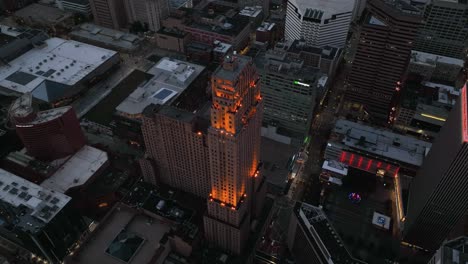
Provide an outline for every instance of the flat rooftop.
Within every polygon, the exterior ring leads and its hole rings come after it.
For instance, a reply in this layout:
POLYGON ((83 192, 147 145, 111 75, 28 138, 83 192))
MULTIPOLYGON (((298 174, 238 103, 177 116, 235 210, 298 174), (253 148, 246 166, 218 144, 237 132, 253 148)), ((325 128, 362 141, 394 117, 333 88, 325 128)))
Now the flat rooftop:
POLYGON ((156 32, 159 34, 161 34, 178 38, 184 38, 188 33, 182 30, 176 29, 178 28, 172 28, 162 27, 156 32))
POLYGON ((18 29, 5 25, 1 24, 3 25, 0 25, 0 29, 2 34, 7 35, 13 37, 18 37, 23 33, 18 30, 18 29))
POLYGON ((423 12, 421 10, 404 0, 383 0, 384 3, 404 13, 412 15, 419 15, 423 12))
POLYGON ((160 60, 157 64, 146 72, 154 76, 148 81, 133 91, 122 103, 118 105, 116 109, 119 114, 130 117, 137 117, 142 114, 144 109, 151 104, 158 104, 162 105, 174 101, 200 74, 206 67, 199 65, 183 61, 172 59, 165 57, 160 60))
POLYGON ((216 52, 220 53, 225 54, 232 48, 232 44, 231 46, 230 44, 218 41, 215 41, 213 51, 216 52))
POLYGON ((252 17, 254 18, 260 15, 263 9, 261 6, 247 6, 238 13, 242 16, 252 17))
POLYGON ((310 230, 306 234, 310 241, 314 241, 311 243, 317 243, 323 246, 318 248, 323 252, 322 259, 325 262, 330 259, 334 263, 365 263, 352 257, 344 245, 338 234, 329 221, 322 209, 305 203, 296 202, 293 212, 297 217, 303 229, 310 230))
POLYGON ((2 169, 0 169, 0 200, 7 204, 11 205, 11 210, 16 211, 16 220, 15 226, 21 228, 22 230, 34 233, 38 231, 46 224, 52 220, 58 212, 60 212, 71 199, 70 197, 58 192, 40 186, 28 181, 2 169))
MULTIPOLYGON (((322 199, 323 209, 334 230, 338 233, 347 249, 357 258, 365 261, 368 263, 385 263, 384 259, 393 259, 392 254, 399 252, 399 240, 398 236, 399 232, 397 210, 393 209, 395 205, 392 199, 395 187, 393 179, 389 178, 385 179, 384 183, 373 173, 366 172, 359 169, 350 168, 347 176, 342 179, 342 186, 332 184, 326 190, 322 199), (378 227, 372 224, 374 211, 391 217, 390 229, 386 230, 378 227), (356 193, 361 196, 361 200, 358 204, 351 201, 349 197, 351 193, 356 193), (369 248, 368 244, 375 245, 369 248)), ((332 249, 330 254, 335 254, 332 249)))
POLYGON ((10 112, 13 117, 24 117, 34 113, 36 117, 31 121, 15 125, 18 127, 29 127, 32 125, 46 123, 52 120, 59 118, 69 111, 73 111, 71 106, 65 106, 37 112, 34 109, 32 105, 32 97, 30 93, 26 93, 19 97, 14 101, 10 107, 10 112))
MULTIPOLYGON (((457 96, 457 98, 460 94, 460 90, 456 88, 453 86, 447 85, 431 82, 426 81, 421 83, 424 86, 433 88, 438 89, 439 95, 442 93, 444 94, 448 94, 453 96, 457 96)), ((454 101, 453 103, 450 104, 454 104, 454 101)))
POLYGON ((43 87, 46 81, 63 85, 70 86, 74 85, 86 77, 109 59, 116 55, 117 52, 110 50, 75 41, 56 38, 50 38, 45 41, 44 45, 33 49, 12 61, 8 65, 0 67, 0 86, 21 94, 28 92, 32 92, 35 97, 48 102, 56 91, 51 94, 43 87))
POLYGON ((299 54, 303 52, 306 53, 311 53, 319 55, 325 59, 333 59, 337 57, 341 54, 342 50, 341 48, 332 47, 330 46, 319 47, 311 46, 306 45, 305 41, 297 40, 286 40, 288 41, 278 42, 275 46, 274 50, 281 50, 286 51, 292 53, 299 54))
POLYGON ((417 106, 422 104, 427 105, 433 108, 441 108, 441 111, 444 111, 448 113, 450 109, 455 103, 460 94, 460 90, 452 86, 430 82, 421 81, 421 77, 413 75, 406 81, 402 96, 401 105, 405 108, 416 110, 417 106))
POLYGON ((67 192, 71 188, 83 185, 103 166, 108 162, 108 157, 107 153, 91 146, 84 146, 67 160, 53 175, 41 183, 42 187, 57 191, 63 193, 67 192))
POLYGON ((322 169, 326 170, 342 175, 346 176, 348 173, 348 165, 345 164, 334 160, 325 160, 322 166, 322 169))
POLYGON ((228 17, 223 14, 215 14, 216 15, 201 14, 204 20, 194 21, 185 26, 205 31, 212 32, 226 36, 235 37, 247 27, 249 26, 249 18, 238 14, 232 17, 228 17), (212 21, 211 23, 206 21, 212 21))
POLYGON ((322 20, 331 18, 334 15, 343 13, 352 12, 354 7, 354 2, 346 0, 291 0, 290 2, 300 9, 297 11, 300 12, 302 16, 322 20))
POLYGON ((260 71, 266 70, 269 72, 276 72, 283 75, 290 76, 291 78, 304 80, 304 82, 316 83, 321 76, 320 69, 305 65, 305 64, 303 59, 288 56, 287 52, 283 50, 268 50, 259 52, 257 56, 254 58, 255 64, 260 71))
POLYGON ((420 51, 412 50, 411 53, 411 63, 420 64, 432 65, 436 65, 437 63, 441 63, 455 65, 461 67, 465 66, 464 65, 464 61, 460 59, 453 58, 429 53, 422 52, 420 51))
POLYGON ((70 35, 72 37, 83 39, 103 44, 108 46, 112 46, 119 49, 129 50, 133 50, 137 48, 140 41, 140 38, 136 35, 112 29, 99 26, 94 24, 89 23, 85 23, 80 25, 78 29, 71 32, 70 35))
POLYGON ((260 158, 263 164, 261 168, 261 172, 267 182, 270 186, 268 187, 278 190, 282 192, 286 186, 288 181, 289 167, 289 163, 292 159, 293 155, 297 153, 297 149, 289 145, 278 142, 262 136, 261 141, 261 149, 260 158))
POLYGON ((131 206, 140 208, 165 218, 166 219, 171 220, 175 223, 184 223, 200 217, 205 212, 199 212, 200 206, 199 202, 201 201, 203 207, 206 203, 205 199, 197 198, 190 194, 187 194, 181 191, 174 190, 166 186, 161 186, 159 188, 147 183, 143 182, 135 185, 130 191, 124 200, 125 203, 131 206))
POLYGON ((258 28, 257 26, 257 31, 265 32, 270 31, 274 28, 276 24, 272 22, 262 22, 260 26, 258 28))
POLYGON ((191 0, 169 0, 169 5, 171 9, 178 9, 182 7, 192 7, 193 4, 191 0))
POLYGON ((167 246, 163 238, 166 233, 170 231, 171 223, 166 221, 162 221, 144 212, 130 207, 124 204, 119 203, 107 214, 93 232, 89 235, 76 252, 65 261, 65 263, 72 264, 76 264, 81 263, 86 264, 91 263, 110 264, 127 263, 131 264, 150 263, 162 263, 168 252, 162 254, 167 246))
POLYGON ((30 20, 43 23, 52 24, 59 23, 66 19, 70 18, 74 15, 69 12, 63 11, 57 8, 40 4, 33 3, 15 12, 14 16, 20 17, 28 21, 30 20))
POLYGON ((30 125, 45 123, 58 118, 65 114, 67 112, 73 109, 72 108, 71 106, 65 106, 63 107, 55 108, 48 110, 37 112, 37 116, 36 117, 33 121, 27 123, 30 125))
POLYGON ((419 103, 416 108, 415 114, 414 114, 413 118, 424 122, 437 125, 441 127, 442 127, 449 115, 450 111, 444 107, 440 107, 426 104, 419 103))
POLYGON ((339 119, 336 124, 332 132, 343 136, 340 143, 352 149, 356 149, 362 151, 404 163, 411 164, 417 166, 421 166, 426 153, 432 144, 428 142, 420 140, 407 136, 394 133, 386 129, 367 126, 343 119, 339 119))
MULTIPOLYGON (((468 263, 468 236, 460 237, 455 239, 445 242, 440 250, 444 252, 441 254, 442 260, 441 258, 442 264, 457 263, 468 263)), ((435 261, 436 264, 440 262, 435 261)))

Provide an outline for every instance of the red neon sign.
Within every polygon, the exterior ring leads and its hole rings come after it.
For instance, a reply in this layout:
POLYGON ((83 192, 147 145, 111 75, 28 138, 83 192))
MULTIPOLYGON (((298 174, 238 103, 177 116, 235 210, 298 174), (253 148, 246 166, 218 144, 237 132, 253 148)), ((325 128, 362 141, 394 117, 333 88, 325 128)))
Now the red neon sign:
POLYGON ((358 167, 360 168, 362 164, 363 158, 364 157, 360 157, 358 163, 358 167))
POLYGON ((342 152, 340 158, 340 162, 343 162, 345 160, 346 156, 346 152, 342 152))
POLYGON ((467 93, 467 86, 465 82, 465 86, 462 88, 461 93, 461 97, 462 117, 462 132, 463 140, 464 142, 468 142, 468 110, 467 93))
POLYGON ((385 169, 389 173, 393 175, 398 172, 399 168, 397 165, 390 164, 382 161, 374 160, 371 158, 363 156, 359 154, 351 153, 344 151, 342 151, 339 158, 340 162, 344 163, 351 167, 366 171, 372 173, 376 173, 380 169, 385 169))
POLYGON ((366 169, 367 170, 369 170, 372 164, 373 160, 369 159, 368 162, 366 169))

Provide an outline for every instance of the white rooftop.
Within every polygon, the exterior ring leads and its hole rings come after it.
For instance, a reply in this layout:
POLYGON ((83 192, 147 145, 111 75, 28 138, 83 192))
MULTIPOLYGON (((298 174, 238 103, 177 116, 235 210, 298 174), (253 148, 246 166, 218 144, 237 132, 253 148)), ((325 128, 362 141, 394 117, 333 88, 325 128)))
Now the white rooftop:
POLYGON ((227 43, 221 42, 216 40, 215 42, 214 40, 214 47, 213 51, 216 52, 225 54, 226 53, 231 49, 232 45, 231 45, 227 43))
POLYGON ((348 167, 347 165, 334 160, 325 160, 323 164, 322 169, 323 169, 345 176, 348 174, 348 167))
POLYGON ((391 218, 385 215, 375 212, 374 212, 372 220, 372 223, 377 226, 383 228, 387 230, 389 230, 391 221, 391 218))
POLYGON ((58 118, 66 113, 72 109, 72 107, 70 106, 65 106, 63 107, 55 108, 48 110, 37 112, 37 114, 36 118, 32 121, 27 124, 36 124, 45 123, 58 118))
MULTIPOLYGON (((2 169, 0 169, 0 200, 9 204, 16 208, 22 205, 30 209, 31 211, 30 215, 36 219, 38 219, 44 223, 48 223, 71 199, 70 197, 61 193, 40 186, 28 181, 2 169)), ((24 223, 27 229, 28 223, 24 223)))
POLYGON ((328 76, 325 74, 319 78, 317 82, 317 85, 320 87, 325 87, 327 84, 328 80, 328 76))
POLYGON ((11 27, 6 25, 0 24, 0 32, 3 34, 13 37, 17 37, 23 33, 21 32, 15 28, 11 27))
POLYGON ((302 15, 306 13, 307 9, 310 9, 324 12, 322 16, 322 20, 331 18, 333 14, 334 15, 343 13, 352 12, 354 8, 354 1, 346 0, 291 0, 289 1, 299 8, 298 12, 302 15))
POLYGON ((11 113, 14 117, 18 117, 20 118, 25 117, 34 112, 34 110, 32 106, 32 97, 31 93, 26 93, 16 99, 11 105, 9 109, 10 115, 11 113))
POLYGON ((102 43, 108 45, 123 49, 130 50, 137 48, 140 40, 137 35, 132 34, 103 27, 93 24, 89 23, 85 23, 80 25, 78 29, 71 32, 69 36, 75 37, 82 38, 102 43))
MULTIPOLYGON (((42 85, 46 80, 70 86, 74 85, 96 69, 110 58, 114 56, 117 52, 75 41, 56 38, 47 39, 44 46, 34 48, 21 56, 10 62, 8 65, 0 67, 0 86, 14 91, 20 93, 32 92, 35 97, 40 96, 34 90, 42 85)), ((48 98, 40 98, 45 100, 48 98)))
POLYGON ((275 23, 271 22, 262 22, 260 26, 257 29, 257 31, 263 31, 261 32, 271 31, 275 25, 275 23))
POLYGON ((239 12, 240 15, 245 16, 252 17, 256 17, 262 12, 263 8, 260 6, 247 6, 239 12))
POLYGON ((416 139, 408 136, 397 134, 385 129, 372 127, 360 124, 339 118, 333 130, 334 133, 345 135, 341 142, 341 143, 351 148, 356 149, 377 155, 397 161, 414 165, 421 166, 427 150, 431 147, 431 143, 416 139))
POLYGON ((411 63, 421 64, 434 65, 437 63, 442 63, 454 65, 461 67, 465 64, 463 60, 450 57, 442 56, 424 52, 412 50, 411 53, 411 63))
POLYGON ((43 187, 64 193, 71 188, 85 184, 108 160, 108 156, 106 152, 100 150, 90 146, 83 146, 78 152, 73 155, 50 177, 40 184, 43 187))
POLYGON ((149 70, 148 73, 154 76, 147 82, 138 88, 133 92, 120 104, 116 108, 117 112, 122 115, 133 118, 138 117, 143 111, 145 107, 151 104, 164 104, 175 98, 187 88, 199 75, 206 67, 183 61, 172 59, 166 57, 161 59, 158 63, 149 70))

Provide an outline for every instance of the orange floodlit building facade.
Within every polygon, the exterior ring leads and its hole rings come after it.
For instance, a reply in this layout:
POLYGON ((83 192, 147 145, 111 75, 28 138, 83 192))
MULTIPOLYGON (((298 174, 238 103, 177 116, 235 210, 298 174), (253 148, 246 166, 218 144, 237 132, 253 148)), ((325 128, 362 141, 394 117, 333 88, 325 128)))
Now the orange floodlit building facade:
POLYGON ((250 57, 234 55, 226 57, 222 65, 214 72, 211 82, 212 92, 211 125, 208 131, 208 145, 211 188, 211 192, 208 201, 208 209, 204 219, 205 235, 210 242, 234 254, 240 254, 247 239, 251 220, 261 207, 263 183, 263 177, 259 174, 260 158, 261 124, 263 107, 259 84, 259 77, 250 57))

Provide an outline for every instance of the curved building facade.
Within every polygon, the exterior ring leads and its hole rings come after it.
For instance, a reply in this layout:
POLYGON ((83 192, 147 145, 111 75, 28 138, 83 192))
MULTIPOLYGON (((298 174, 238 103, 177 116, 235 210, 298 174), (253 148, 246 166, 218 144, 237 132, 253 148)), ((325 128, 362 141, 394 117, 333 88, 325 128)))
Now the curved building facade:
POLYGON ((16 131, 29 155, 42 160, 52 160, 62 158, 67 156, 73 154, 85 145, 86 141, 85 137, 81 129, 80 124, 75 112, 71 106, 68 106, 37 112, 32 108, 30 95, 20 97, 15 101, 10 109, 10 115, 15 125, 16 131))

